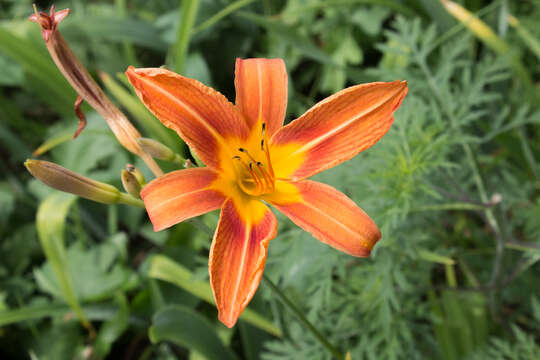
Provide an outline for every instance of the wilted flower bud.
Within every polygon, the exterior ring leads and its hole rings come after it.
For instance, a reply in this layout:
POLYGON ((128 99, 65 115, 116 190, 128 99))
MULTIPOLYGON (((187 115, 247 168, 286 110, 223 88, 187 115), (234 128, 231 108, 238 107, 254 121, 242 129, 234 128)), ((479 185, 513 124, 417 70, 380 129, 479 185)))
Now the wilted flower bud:
POLYGON ((73 194, 91 200, 102 203, 109 204, 123 203, 137 206, 141 206, 142 202, 127 195, 121 192, 114 186, 91 179, 78 174, 52 162, 37 160, 27 160, 24 165, 32 175, 40 181, 54 189, 73 194))
POLYGON ((121 111, 112 103, 78 59, 57 29, 58 25, 69 13, 69 8, 56 13, 53 5, 49 14, 36 11, 28 19, 40 25, 47 49, 58 68, 78 94, 74 107, 76 113, 80 120, 79 127, 74 135, 75 138, 82 130, 87 122, 80 108, 83 100, 87 102, 103 117, 118 140, 126 149, 141 157, 155 174, 159 176, 163 174, 161 170, 154 160, 140 148, 136 141, 141 135, 121 111))
POLYGON ((131 195, 136 198, 140 198, 141 185, 133 174, 126 170, 122 170, 121 173, 121 178, 122 184, 127 193, 131 195))

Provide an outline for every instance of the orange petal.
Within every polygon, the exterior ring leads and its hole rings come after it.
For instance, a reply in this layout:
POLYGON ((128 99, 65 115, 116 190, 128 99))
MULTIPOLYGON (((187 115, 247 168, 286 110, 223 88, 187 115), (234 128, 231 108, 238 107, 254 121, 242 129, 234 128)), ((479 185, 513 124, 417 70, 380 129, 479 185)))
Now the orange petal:
POLYGON ((274 165, 274 169, 289 168, 291 164, 301 164, 286 173, 275 174, 279 177, 286 177, 294 180, 303 179, 336 165, 351 158, 360 152, 372 146, 388 131, 393 121, 393 113, 400 105, 407 92, 407 84, 403 80, 386 83, 381 82, 359 85, 345 89, 318 103, 299 118, 279 130, 271 140, 271 151, 277 154, 274 165))
POLYGON ((350 199, 345 195, 328 185, 308 180, 290 184, 295 186, 301 198, 295 197, 290 200, 288 196, 274 197, 272 204, 299 226, 310 233, 316 238, 324 243, 353 256, 362 257, 368 257, 372 248, 381 237, 380 231, 371 218, 350 199))
POLYGON ((266 59, 259 58, 255 59, 236 59, 235 83, 236 91, 236 106, 245 116, 250 128, 257 124, 259 121, 267 123, 266 124, 269 137, 276 132, 282 125, 284 120, 287 103, 287 74, 285 65, 282 59, 266 59))
POLYGON ((225 200, 224 195, 209 187, 217 177, 218 174, 208 168, 192 168, 194 169, 177 170, 155 179, 143 188, 140 194, 144 202, 148 214, 156 232, 169 227, 185 220, 205 213, 220 208, 225 200))
POLYGON ((182 138, 207 166, 217 169, 220 169, 218 152, 222 149, 228 149, 227 139, 247 139, 248 129, 241 115, 223 95, 195 80, 187 78, 170 71, 159 68, 150 68, 136 69, 130 66, 126 73, 137 94, 150 111, 166 126, 176 131, 182 138))
POLYGON ((220 319, 227 327, 232 327, 253 296, 260 282, 266 260, 268 243, 277 234, 277 220, 267 206, 256 200, 247 200, 241 203, 228 199, 223 205, 220 218, 210 251, 209 269, 211 284, 220 319))

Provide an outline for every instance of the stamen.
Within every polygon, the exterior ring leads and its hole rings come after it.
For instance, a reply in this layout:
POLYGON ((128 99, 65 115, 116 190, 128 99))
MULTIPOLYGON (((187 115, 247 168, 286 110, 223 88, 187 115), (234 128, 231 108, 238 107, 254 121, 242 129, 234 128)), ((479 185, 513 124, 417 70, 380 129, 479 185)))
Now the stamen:
MULTIPOLYGON (((255 196, 275 190, 275 177, 271 162, 268 143, 266 136, 266 123, 261 123, 262 131, 262 138, 260 142, 261 151, 265 152, 267 164, 263 164, 262 162, 258 161, 250 154, 248 150, 242 147, 238 147, 237 151, 246 155, 247 159, 241 156, 233 156, 233 159, 239 160, 242 165, 250 175, 254 185, 254 189, 246 189, 241 180, 240 185, 244 191, 255 196), (255 164, 256 168, 252 165, 255 164)), ((252 182, 248 179, 244 179, 243 181, 252 182)))
POLYGON ((252 166, 252 162, 249 163, 249 167, 239 156, 235 156, 232 158, 240 161, 240 162, 246 169, 250 174, 254 182, 255 188, 255 192, 258 193, 261 191, 261 187, 265 188, 264 187, 260 178, 253 170, 252 166))
POLYGON ((238 148, 238 151, 245 153, 249 158, 251 161, 256 163, 258 161, 254 159, 249 153, 246 149, 242 148, 238 148))
POLYGON ((261 162, 257 162, 256 164, 264 179, 268 187, 270 187, 273 191, 275 187, 274 182, 272 178, 264 168, 264 166, 261 162))
POLYGON ((275 179, 275 175, 272 166, 271 161, 270 154, 268 146, 268 143, 265 143, 265 149, 264 149, 266 156, 271 179, 275 179))

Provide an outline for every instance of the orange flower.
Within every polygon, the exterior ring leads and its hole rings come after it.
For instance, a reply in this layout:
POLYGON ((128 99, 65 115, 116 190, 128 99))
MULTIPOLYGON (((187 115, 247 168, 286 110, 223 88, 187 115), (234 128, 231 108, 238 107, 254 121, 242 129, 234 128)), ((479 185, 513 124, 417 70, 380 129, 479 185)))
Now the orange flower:
POLYGON ((304 179, 351 158, 374 144, 388 131, 393 121, 393 112, 398 108, 407 92, 406 81, 380 82, 350 87, 322 101, 288 125, 283 126, 287 100, 287 74, 282 59, 238 59, 236 63, 236 105, 231 104, 224 96, 199 82, 160 68, 128 69, 127 74, 139 97, 164 125, 176 131, 208 167, 174 171, 156 179, 143 188, 141 195, 156 232, 188 219, 221 208, 221 213, 210 251, 209 267, 210 279, 220 319, 226 326, 232 327, 254 294, 259 284, 266 260, 268 243, 277 234, 277 220, 266 204, 271 204, 320 241, 353 256, 367 257, 381 235, 377 225, 351 199, 328 185, 304 179))

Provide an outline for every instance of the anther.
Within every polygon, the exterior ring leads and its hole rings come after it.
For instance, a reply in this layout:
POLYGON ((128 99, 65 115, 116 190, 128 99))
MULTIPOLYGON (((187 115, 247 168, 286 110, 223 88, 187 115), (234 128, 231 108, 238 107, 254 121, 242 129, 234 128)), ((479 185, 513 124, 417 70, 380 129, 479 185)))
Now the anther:
POLYGON ((264 139, 262 139, 261 142, 261 150, 264 151, 264 139))
POLYGON ((243 152, 247 152, 245 149, 240 147, 239 149, 238 147, 238 151, 243 152))
POLYGON ((232 159, 236 159, 241 160, 240 156, 233 156, 232 159))

